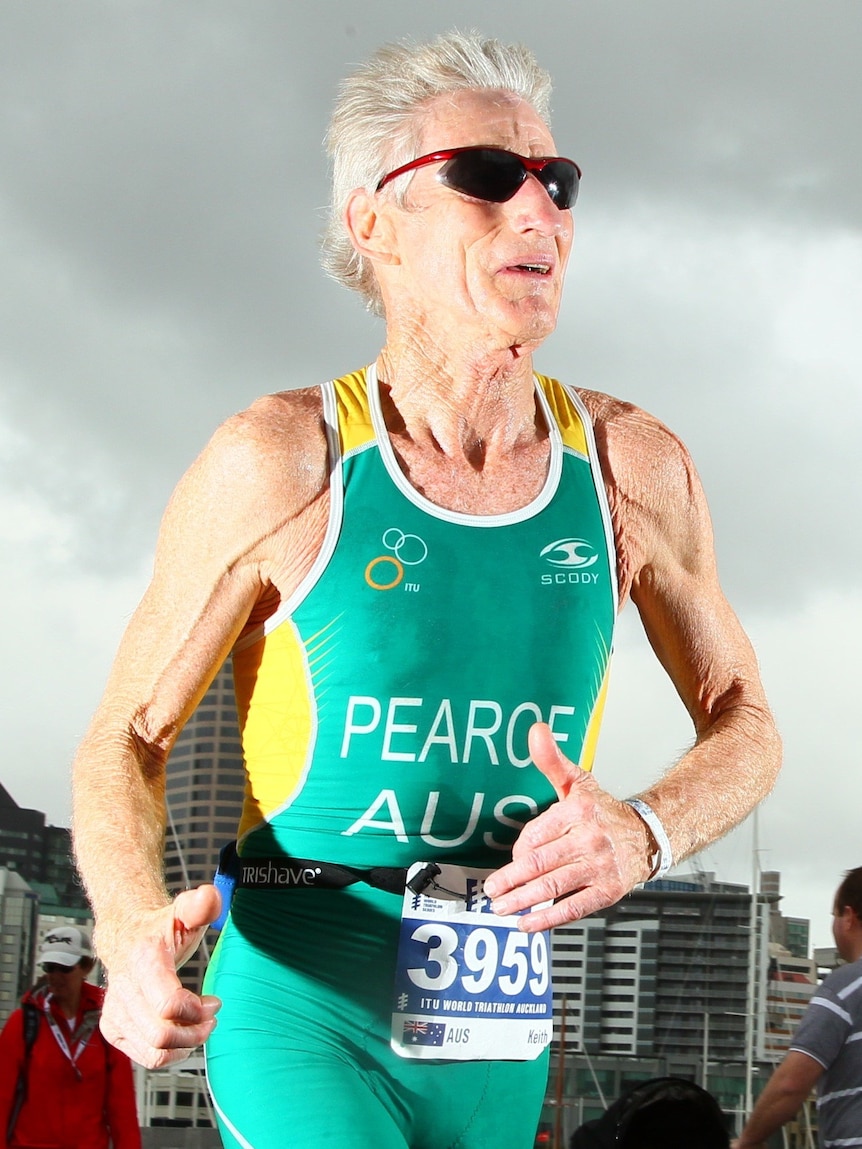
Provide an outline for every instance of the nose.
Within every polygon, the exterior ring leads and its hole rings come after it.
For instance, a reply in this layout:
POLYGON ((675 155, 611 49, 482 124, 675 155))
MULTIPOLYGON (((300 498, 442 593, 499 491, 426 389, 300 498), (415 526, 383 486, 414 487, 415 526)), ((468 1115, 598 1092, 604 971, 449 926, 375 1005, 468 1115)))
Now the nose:
POLYGON ((544 236, 565 238, 572 234, 572 219, 570 210, 561 210, 553 203, 546 189, 534 173, 528 173, 527 178, 512 198, 505 206, 511 209, 514 225, 521 231, 535 231, 544 236))

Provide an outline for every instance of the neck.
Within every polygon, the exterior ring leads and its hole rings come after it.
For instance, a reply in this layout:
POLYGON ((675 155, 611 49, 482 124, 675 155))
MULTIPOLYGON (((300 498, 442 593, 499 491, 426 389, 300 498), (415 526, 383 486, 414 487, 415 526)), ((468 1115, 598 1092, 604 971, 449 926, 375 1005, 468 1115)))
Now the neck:
POLYGON ((447 457, 471 459, 491 453, 504 453, 536 437, 536 414, 532 362, 529 353, 519 354, 515 348, 483 354, 458 355, 426 343, 389 339, 377 363, 388 427, 394 435, 402 435, 417 443, 428 441, 447 457))
POLYGON ((70 990, 60 998, 56 993, 52 994, 53 1000, 62 1014, 66 1019, 71 1020, 75 1018, 79 1012, 82 994, 79 988, 76 992, 70 990))

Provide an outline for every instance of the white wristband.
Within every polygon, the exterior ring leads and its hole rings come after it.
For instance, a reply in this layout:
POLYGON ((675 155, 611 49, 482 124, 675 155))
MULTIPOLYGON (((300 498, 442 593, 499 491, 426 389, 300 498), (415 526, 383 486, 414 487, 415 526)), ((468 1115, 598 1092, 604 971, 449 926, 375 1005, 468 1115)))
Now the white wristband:
POLYGON ((673 865, 672 849, 666 832, 659 818, 655 812, 647 803, 637 798, 625 799, 626 804, 630 805, 650 830, 658 848, 658 853, 653 870, 650 876, 650 880, 663 877, 673 865))

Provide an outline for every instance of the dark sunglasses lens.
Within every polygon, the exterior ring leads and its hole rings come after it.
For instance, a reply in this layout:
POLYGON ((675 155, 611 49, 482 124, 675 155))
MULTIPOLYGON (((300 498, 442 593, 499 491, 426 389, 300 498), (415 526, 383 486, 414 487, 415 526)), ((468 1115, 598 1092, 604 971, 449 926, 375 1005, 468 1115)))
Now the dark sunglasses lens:
MULTIPOLYGON (((505 202, 513 197, 526 179, 527 171, 517 155, 495 149, 475 149, 458 154, 444 164, 437 177, 445 186, 477 199, 497 203, 505 202)), ((563 211, 573 207, 578 195, 579 179, 576 166, 568 160, 551 160, 534 172, 557 208, 563 211)))
POLYGON ((555 206, 562 210, 566 210, 574 206, 577 198, 579 187, 579 180, 577 170, 573 163, 564 161, 552 161, 544 166, 536 175, 542 183, 555 206))
POLYGON ((524 167, 515 155, 490 149, 477 149, 458 154, 444 164, 437 177, 445 186, 477 199, 497 203, 504 202, 512 197, 524 181, 526 174, 524 167))

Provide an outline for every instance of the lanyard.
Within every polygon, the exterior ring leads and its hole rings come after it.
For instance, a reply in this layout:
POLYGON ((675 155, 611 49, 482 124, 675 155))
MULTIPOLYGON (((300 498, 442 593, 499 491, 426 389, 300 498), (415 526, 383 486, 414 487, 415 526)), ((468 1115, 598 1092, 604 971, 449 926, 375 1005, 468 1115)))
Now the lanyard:
POLYGON ((47 1022, 59 1047, 70 1063, 78 1080, 82 1079, 81 1074, 77 1066, 77 1061, 88 1043, 98 1024, 100 1013, 99 1009, 89 1010, 83 1014, 81 1022, 71 1034, 68 1042, 64 1033, 50 1007, 53 995, 47 994, 44 1000, 43 1008, 47 1022))

